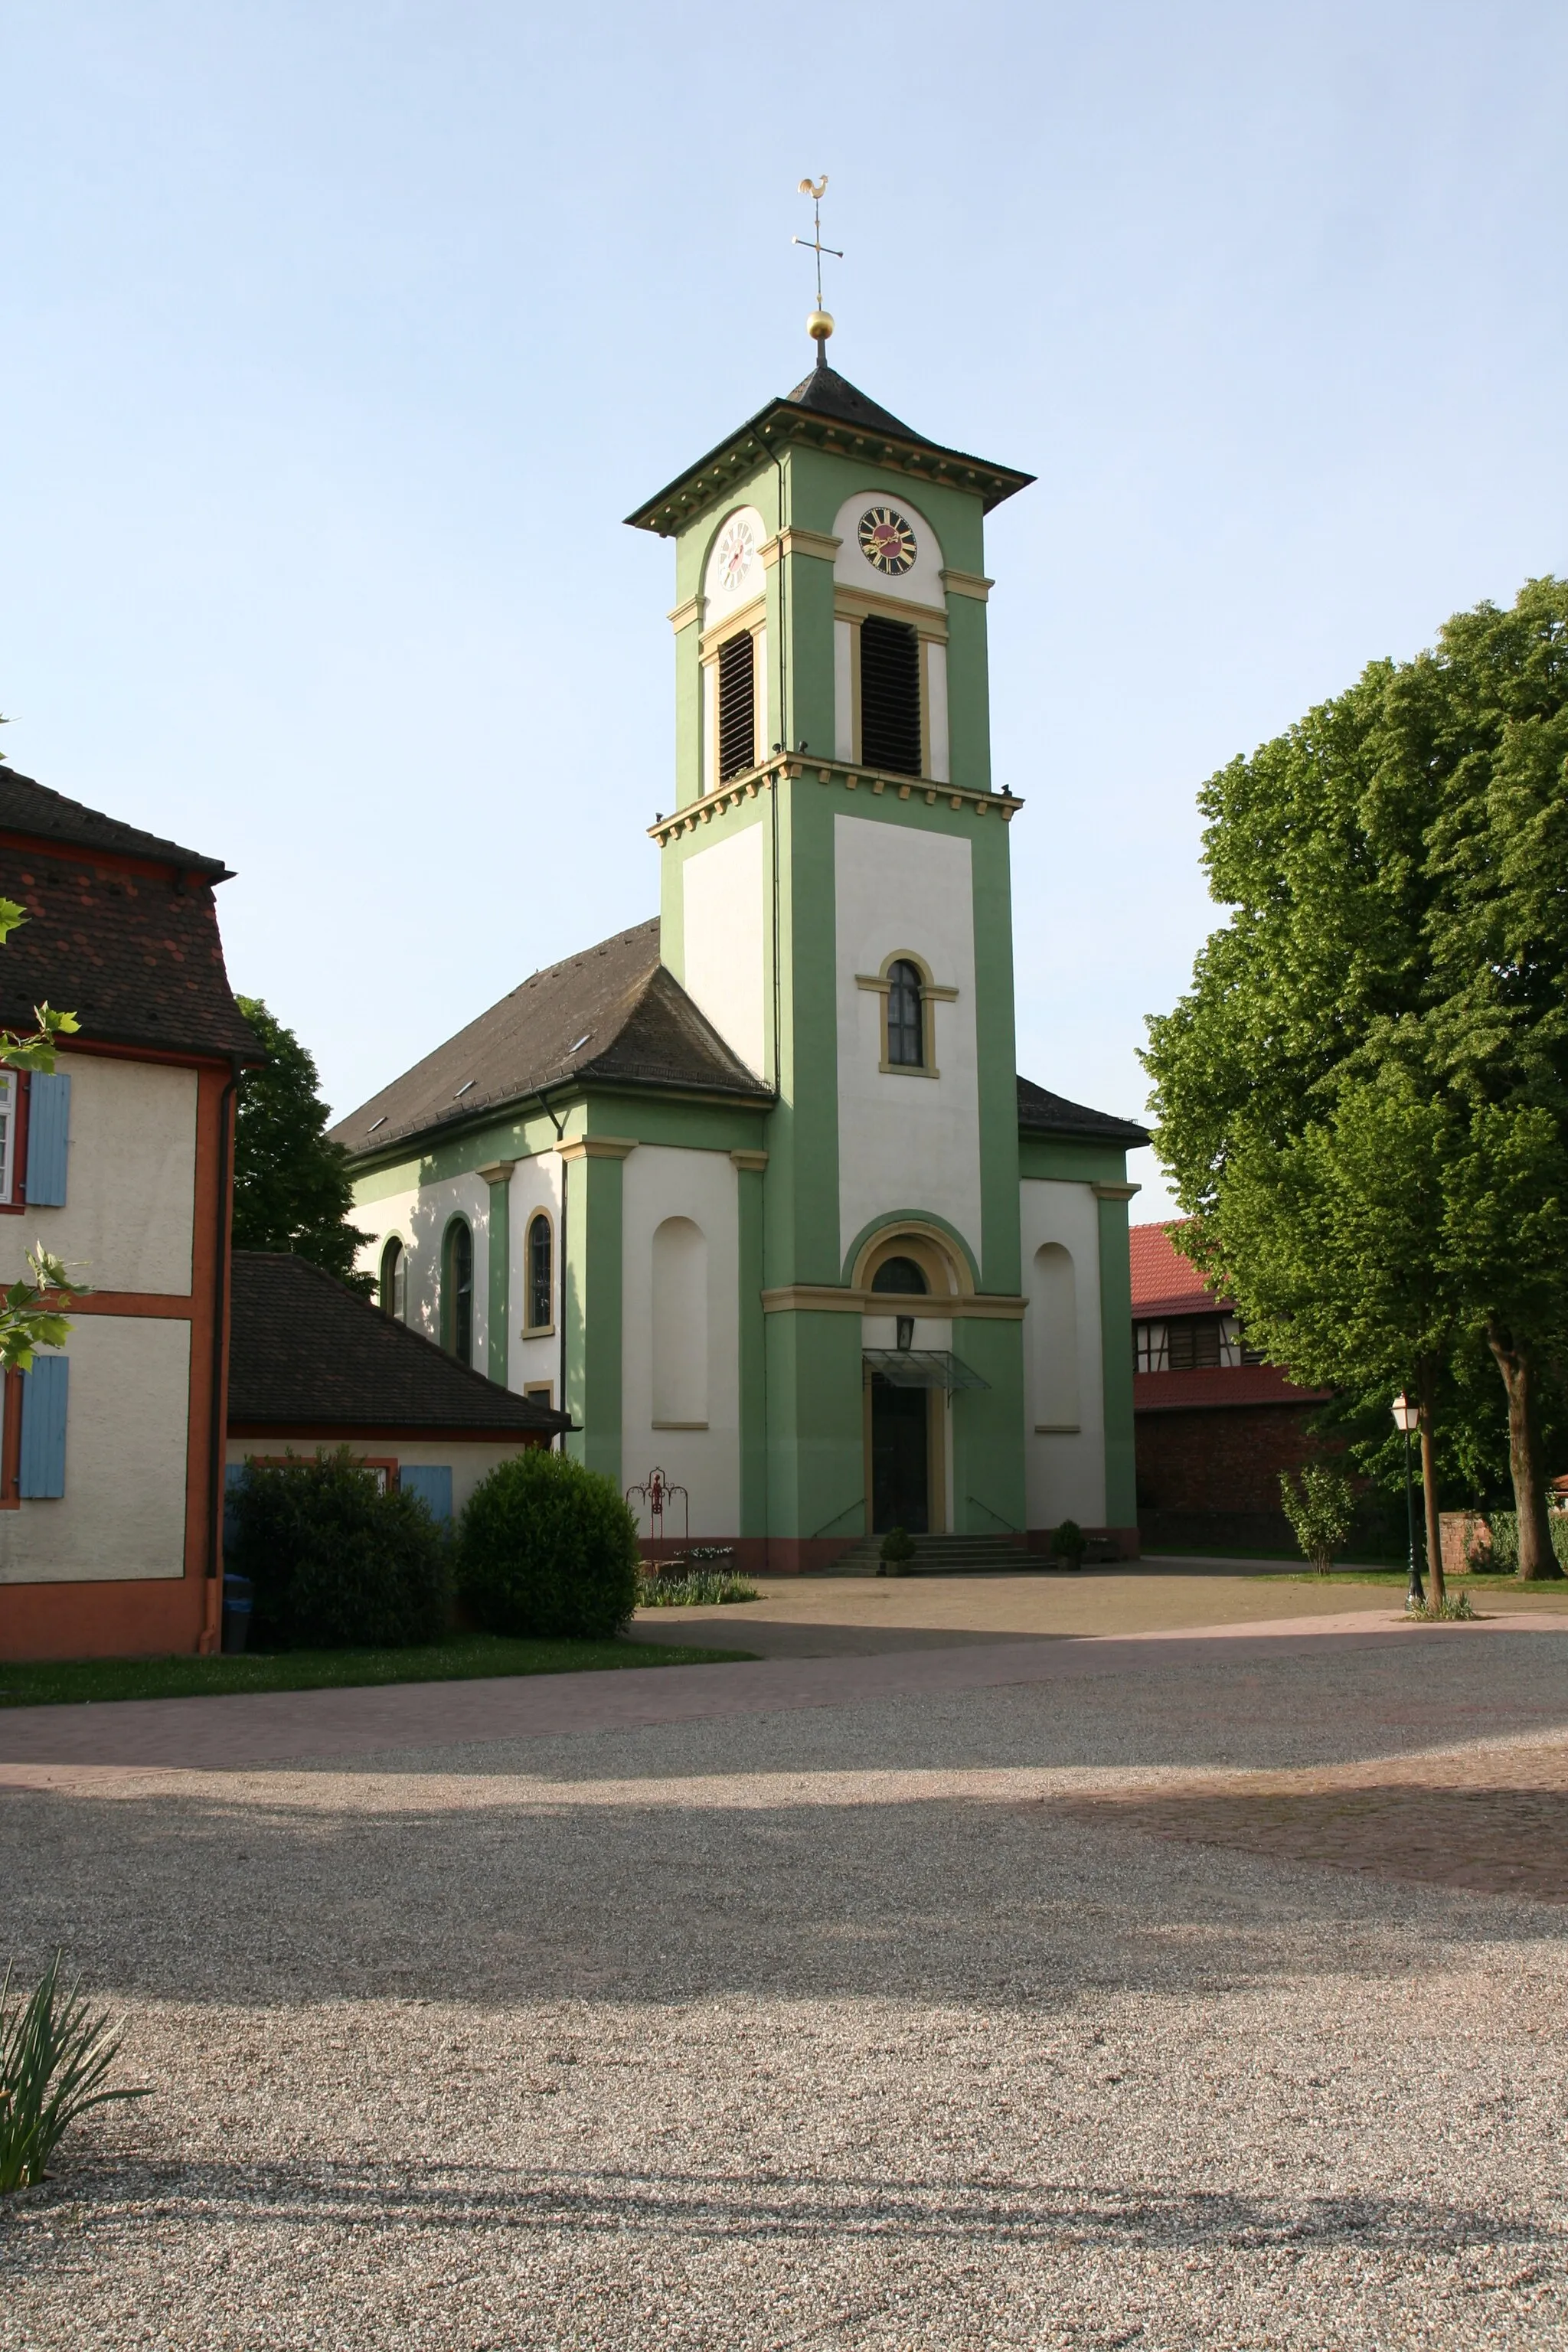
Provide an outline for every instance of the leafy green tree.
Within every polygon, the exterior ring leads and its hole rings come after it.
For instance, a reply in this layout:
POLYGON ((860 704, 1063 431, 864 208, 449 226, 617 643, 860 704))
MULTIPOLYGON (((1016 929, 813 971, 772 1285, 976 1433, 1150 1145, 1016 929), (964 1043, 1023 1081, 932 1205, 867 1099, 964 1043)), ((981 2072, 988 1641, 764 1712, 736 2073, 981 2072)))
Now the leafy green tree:
POLYGON ((1384 1379, 1420 1396, 1429 1557, 1436 1567, 1436 1399, 1458 1361, 1484 1344, 1500 1378, 1524 1576, 1557 1573, 1546 1524, 1538 1414, 1568 1352, 1568 895, 1561 885, 1568 843, 1568 584, 1531 581, 1507 613, 1487 604, 1447 623, 1434 650, 1407 664, 1374 663, 1348 692, 1211 780, 1203 795, 1211 893, 1232 910, 1201 951, 1189 994, 1149 1028, 1161 1152, 1194 1221, 1182 1244, 1233 1290, 1258 1341, 1300 1377, 1361 1388, 1384 1379))
POLYGON ((320 1096, 318 1068, 306 1046, 259 1000, 240 996, 236 1001, 270 1057, 267 1067, 248 1073, 240 1095, 236 1125, 233 1238, 237 1248, 291 1252, 317 1265, 368 1296, 374 1288, 374 1276, 353 1271, 357 1250, 370 1238, 348 1223, 353 1190, 344 1152, 325 1135, 329 1113, 320 1096))
POLYGON ((1330 1575, 1335 1555, 1343 1547, 1355 1518, 1356 1497, 1349 1478, 1321 1464, 1308 1463, 1303 1468, 1298 1483, 1293 1484, 1288 1473, 1279 1473, 1281 1505, 1303 1555, 1322 1577, 1330 1575))
MULTIPOLYGON (((37 1346, 63 1347, 72 1327, 61 1310, 73 1296, 85 1295, 86 1285, 72 1282, 65 1265, 39 1244, 26 1258, 31 1280, 19 1280, 0 1293, 0 1370, 30 1370, 37 1346)), ((35 1008, 36 1031, 25 1034, 0 1028, 0 1066, 50 1074, 56 1066, 56 1038, 78 1032, 79 1024, 72 1013, 54 1011, 47 1003, 35 1008)), ((28 918, 20 904, 0 898, 0 945, 28 918)))

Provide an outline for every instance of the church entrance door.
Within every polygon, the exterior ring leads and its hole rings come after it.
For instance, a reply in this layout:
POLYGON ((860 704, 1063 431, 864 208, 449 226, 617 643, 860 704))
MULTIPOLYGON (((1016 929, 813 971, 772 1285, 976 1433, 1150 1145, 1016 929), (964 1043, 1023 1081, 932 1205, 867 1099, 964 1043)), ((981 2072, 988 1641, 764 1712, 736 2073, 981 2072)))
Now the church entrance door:
POLYGON ((875 1373, 870 1382, 872 1532, 881 1535, 900 1526, 913 1535, 929 1532, 931 1391, 923 1388, 896 1386, 875 1373))

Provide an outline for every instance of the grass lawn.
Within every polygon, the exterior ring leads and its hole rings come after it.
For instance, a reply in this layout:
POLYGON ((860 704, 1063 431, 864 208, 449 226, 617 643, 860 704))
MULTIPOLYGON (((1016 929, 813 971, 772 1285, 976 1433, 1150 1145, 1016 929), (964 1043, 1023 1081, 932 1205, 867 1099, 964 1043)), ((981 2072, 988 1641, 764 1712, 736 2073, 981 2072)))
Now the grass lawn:
MULTIPOLYGON (((1300 1567, 1288 1573, 1274 1572, 1247 1580, 1256 1581, 1290 1581, 1321 1585, 1326 1582, 1405 1587, 1408 1580, 1408 1566, 1390 1567, 1336 1564, 1325 1579, 1310 1568, 1300 1567)), ((1467 1588, 1476 1594, 1502 1591, 1526 1591, 1535 1595, 1568 1594, 1568 1585, 1561 1580, 1549 1579, 1523 1583, 1511 1570, 1493 1573, 1445 1573, 1445 1586, 1467 1588)), ((1423 1566, 1423 1582, 1426 1573, 1423 1566)))
POLYGON ((0 1664, 0 1707, 381 1685, 749 1660, 756 1654, 747 1651, 615 1641, 526 1640, 461 1632, 430 1646, 203 1657, 181 1655, 145 1659, 0 1664))

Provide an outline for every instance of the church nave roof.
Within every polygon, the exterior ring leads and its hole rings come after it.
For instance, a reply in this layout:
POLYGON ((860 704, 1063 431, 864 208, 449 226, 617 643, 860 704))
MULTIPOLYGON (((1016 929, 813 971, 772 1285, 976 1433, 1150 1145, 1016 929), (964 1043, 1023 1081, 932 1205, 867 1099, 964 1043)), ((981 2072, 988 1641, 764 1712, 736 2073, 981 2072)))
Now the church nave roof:
POLYGON ((381 1152, 390 1145, 565 1084, 671 1089, 772 1102, 772 1090, 737 1057, 659 960, 659 919, 656 917, 537 973, 332 1128, 331 1137, 354 1156, 381 1152))

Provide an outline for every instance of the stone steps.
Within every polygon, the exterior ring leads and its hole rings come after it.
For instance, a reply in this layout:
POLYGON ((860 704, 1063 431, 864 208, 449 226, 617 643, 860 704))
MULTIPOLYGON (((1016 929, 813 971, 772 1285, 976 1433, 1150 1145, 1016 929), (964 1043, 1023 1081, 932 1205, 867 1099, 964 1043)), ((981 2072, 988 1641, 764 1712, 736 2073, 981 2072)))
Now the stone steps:
MULTIPOLYGON (((915 1558, 903 1565, 900 1573, 918 1575, 1014 1572, 1044 1570, 1048 1564, 1037 1556, 1027 1553, 1020 1539, 1004 1535, 931 1535, 913 1537, 915 1558)), ((880 1568, 879 1538, 864 1538, 820 1572, 834 1576, 876 1575, 880 1568)))

